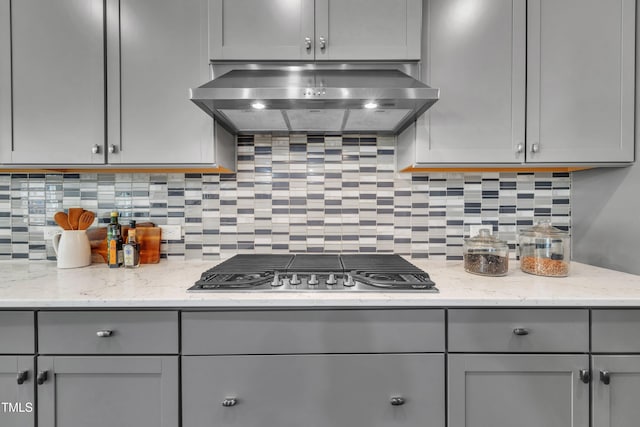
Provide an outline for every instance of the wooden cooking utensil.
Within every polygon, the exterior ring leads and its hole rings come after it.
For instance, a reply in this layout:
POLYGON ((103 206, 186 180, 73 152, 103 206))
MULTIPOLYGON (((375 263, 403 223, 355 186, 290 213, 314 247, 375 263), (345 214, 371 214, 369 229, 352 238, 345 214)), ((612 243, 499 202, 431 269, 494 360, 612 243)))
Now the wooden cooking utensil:
POLYGON ((95 218, 95 214, 93 212, 89 211, 84 211, 80 216, 78 222, 78 230, 85 230, 90 227, 93 223, 95 218))
POLYGON ((69 208, 68 211, 68 218, 69 224, 72 230, 78 230, 78 225, 80 216, 81 216, 84 211, 84 209, 80 208, 69 208))
POLYGON ((62 212, 57 212, 54 216, 54 220, 58 226, 59 225, 62 229, 66 230, 70 230, 71 228, 69 224, 68 216, 66 213, 62 212))

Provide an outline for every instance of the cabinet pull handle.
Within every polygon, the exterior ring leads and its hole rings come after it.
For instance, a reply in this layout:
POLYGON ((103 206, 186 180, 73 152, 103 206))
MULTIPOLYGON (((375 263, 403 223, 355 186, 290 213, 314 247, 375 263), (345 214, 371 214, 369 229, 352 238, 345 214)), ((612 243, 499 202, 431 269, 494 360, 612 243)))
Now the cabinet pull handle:
POLYGON ((516 153, 522 153, 524 150, 524 144, 522 143, 518 143, 516 146, 516 153))
POLYGON ((230 407, 235 406, 238 402, 236 398, 234 397, 226 397, 222 402, 222 406, 225 407, 230 407))
POLYGON ((19 371, 17 374, 17 384, 21 385, 28 379, 28 375, 29 371, 19 371))
POLYGON ((112 145, 109 145, 108 152, 109 154, 113 154, 116 153, 116 146, 114 144, 110 144, 112 145))
POLYGON ((42 371, 38 372, 36 380, 37 380, 37 384, 40 385, 44 384, 47 381, 48 377, 48 371, 44 370, 46 371, 42 371))
POLYGON ((400 396, 395 396, 390 398, 390 402, 392 406, 400 406, 404 405, 405 401, 406 400, 402 397, 400 396))
POLYGON ((305 37, 304 42, 305 47, 307 51, 311 50, 312 45, 312 41, 310 37, 305 37))
POLYGON ((610 384, 610 373, 607 371, 600 371, 600 379, 603 384, 608 385, 610 384))
POLYGON ((513 334, 519 336, 525 336, 529 334, 529 330, 525 328, 517 328, 513 329, 513 334))
POLYGON ((97 144, 96 144, 92 146, 92 152, 93 154, 97 154, 100 153, 100 146, 97 144))
POLYGON ((537 143, 535 143, 531 145, 531 150, 530 148, 531 153, 535 153, 539 152, 539 144, 537 143))
POLYGON ((96 332, 96 335, 99 337, 110 337, 113 335, 113 331, 111 330, 100 330, 96 332))
POLYGON ((324 36, 320 36, 322 37, 319 37, 319 42, 320 48, 323 52, 325 50, 327 42, 326 38, 324 36))
POLYGON ((590 371, 587 369, 583 369, 579 370, 579 377, 580 379, 583 383, 587 384, 590 382, 591 378, 590 371))

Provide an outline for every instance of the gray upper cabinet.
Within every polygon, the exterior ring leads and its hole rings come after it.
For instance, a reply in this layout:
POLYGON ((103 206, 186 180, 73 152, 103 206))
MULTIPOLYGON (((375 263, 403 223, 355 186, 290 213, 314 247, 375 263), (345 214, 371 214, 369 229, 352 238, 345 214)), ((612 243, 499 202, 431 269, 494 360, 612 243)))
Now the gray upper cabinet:
POLYGON ((2 407, 0 407, 0 424, 3 427, 35 427, 34 374, 34 356, 0 356, 0 402, 2 402, 2 407))
POLYGON ((589 359, 587 355, 449 355, 449 427, 506 426, 531 427, 549 426, 560 427, 589 427, 589 385, 584 383, 578 374, 581 369, 589 370, 589 359))
POLYGON ((316 0, 315 5, 316 29, 315 52, 316 60, 420 60, 422 0, 316 0))
POLYGON ((636 427, 640 418, 640 407, 636 398, 640 393, 640 356, 593 356, 594 385, 592 406, 593 410, 593 427, 636 427))
POLYGON ((528 0, 527 112, 527 149, 526 158, 528 162, 616 162, 633 161, 634 155, 635 9, 635 0, 528 0))
POLYGON ((283 2, 267 2, 260 0, 209 0, 210 32, 211 41, 210 59, 217 60, 420 60, 420 53, 422 0, 315 0, 295 0, 283 2))
POLYGON ((7 0, 2 0, 0 39, 0 121, 3 126, 0 135, 0 163, 35 164, 104 163, 104 155, 98 152, 105 142, 104 45, 103 0, 23 0, 11 2, 10 14, 7 0), (8 43, 11 55, 7 55, 8 43), (4 126, 12 122, 12 128, 4 126))
POLYGON ((261 0, 209 0, 209 7, 211 44, 210 49, 210 60, 297 60, 314 59, 314 0, 265 1, 261 0))
POLYGON ((178 356, 150 357, 127 357, 123 356, 103 357, 54 357, 38 356, 37 392, 38 402, 38 427, 62 426, 67 427, 102 427, 123 426, 150 427, 177 427, 179 423, 178 356))
POLYGON ((424 115, 418 120, 416 134, 417 140, 415 157, 418 163, 506 163, 524 160, 524 153, 518 153, 518 145, 524 146, 525 125, 524 120, 525 96, 526 0, 426 0, 423 80, 441 90, 441 99, 424 115))
POLYGON ((208 80, 208 29, 206 0, 185 0, 178 2, 169 0, 121 1, 107 0, 108 65, 108 162, 114 164, 211 164, 215 162, 213 138, 213 120, 194 105, 189 99, 189 88, 197 86, 208 80))

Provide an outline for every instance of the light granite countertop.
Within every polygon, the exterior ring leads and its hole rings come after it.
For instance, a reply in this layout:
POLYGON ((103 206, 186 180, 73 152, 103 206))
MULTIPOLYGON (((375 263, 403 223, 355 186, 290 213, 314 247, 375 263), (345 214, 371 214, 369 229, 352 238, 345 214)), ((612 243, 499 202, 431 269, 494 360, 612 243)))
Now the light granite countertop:
POLYGON ((398 292, 392 293, 374 292, 233 292, 189 293, 185 292, 200 276, 202 272, 216 264, 212 261, 166 261, 153 265, 143 265, 138 269, 109 269, 102 263, 79 269, 57 269, 55 262, 43 261, 0 261, 0 308, 196 308, 216 307, 220 308, 291 307, 577 307, 640 307, 640 276, 632 275, 572 262, 570 276, 565 278, 547 278, 521 273, 517 261, 511 261, 508 275, 503 277, 485 277, 465 273, 461 262, 448 262, 410 259, 412 263, 428 272, 439 288, 440 293, 398 292))

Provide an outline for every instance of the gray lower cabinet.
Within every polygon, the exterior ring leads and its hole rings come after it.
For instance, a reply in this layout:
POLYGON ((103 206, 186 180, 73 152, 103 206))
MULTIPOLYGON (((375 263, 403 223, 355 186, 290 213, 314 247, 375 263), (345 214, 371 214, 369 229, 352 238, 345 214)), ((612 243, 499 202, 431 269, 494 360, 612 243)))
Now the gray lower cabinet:
POLYGON ((589 427, 589 384, 584 382, 579 371, 589 369, 589 357, 585 355, 553 355, 455 354, 449 356, 449 402, 449 427, 492 427, 499 426, 538 427, 542 426, 565 427, 589 427))
POLYGON ((34 356, 0 356, 0 425, 3 427, 35 427, 34 377, 34 356))
POLYGON ((215 426, 220 427, 315 427, 338 426, 369 427, 445 427, 444 378, 444 356, 440 354, 351 354, 347 355, 270 355, 248 356, 184 356, 182 364, 183 427, 215 426))
POLYGON ((179 393, 178 356, 131 357, 127 356, 102 357, 98 356, 39 356, 37 362, 38 427, 62 426, 67 427, 111 427, 115 426, 140 427, 179 427, 179 393))
POLYGON ((0 131, 0 164, 104 164, 104 155, 100 150, 105 144, 104 11, 103 0, 22 0, 18 1, 0 0, 0 15, 0 124, 4 125, 0 131))
POLYGON ((638 397, 640 393, 640 356, 604 356, 594 356, 592 361, 594 378, 592 407, 593 411, 593 427, 636 427, 640 418, 640 405, 638 405, 638 397))

